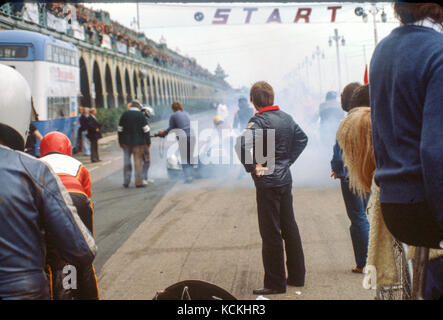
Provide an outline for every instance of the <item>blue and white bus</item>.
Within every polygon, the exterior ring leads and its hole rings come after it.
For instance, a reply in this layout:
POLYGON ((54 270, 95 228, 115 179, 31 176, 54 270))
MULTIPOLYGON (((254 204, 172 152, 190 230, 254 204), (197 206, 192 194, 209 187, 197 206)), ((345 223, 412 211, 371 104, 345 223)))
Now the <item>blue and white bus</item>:
POLYGON ((62 132, 68 136, 74 145, 76 140, 76 126, 78 111, 78 96, 80 92, 79 81, 79 68, 78 49, 71 43, 65 42, 39 33, 21 30, 0 31, 0 63, 11 66, 21 73, 28 82, 32 92, 35 111, 38 115, 38 121, 33 122, 42 135, 55 130, 62 132))

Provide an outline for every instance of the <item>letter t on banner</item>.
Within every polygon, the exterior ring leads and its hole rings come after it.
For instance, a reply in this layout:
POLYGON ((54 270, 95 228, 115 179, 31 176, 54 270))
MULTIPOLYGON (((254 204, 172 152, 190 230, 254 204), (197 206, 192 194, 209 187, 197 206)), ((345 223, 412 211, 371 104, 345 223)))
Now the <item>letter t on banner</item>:
POLYGON ((335 22, 336 18, 336 14, 337 10, 342 8, 342 6, 331 6, 326 9, 331 10, 332 10, 331 17, 331 23, 335 22))

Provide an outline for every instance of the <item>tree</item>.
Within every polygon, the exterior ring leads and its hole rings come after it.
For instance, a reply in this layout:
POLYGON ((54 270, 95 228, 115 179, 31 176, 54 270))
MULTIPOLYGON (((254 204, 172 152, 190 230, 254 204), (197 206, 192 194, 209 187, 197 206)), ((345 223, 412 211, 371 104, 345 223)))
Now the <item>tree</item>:
POLYGON ((224 71, 220 65, 221 64, 218 64, 216 69, 215 71, 215 75, 216 77, 221 79, 223 80, 228 76, 224 71))

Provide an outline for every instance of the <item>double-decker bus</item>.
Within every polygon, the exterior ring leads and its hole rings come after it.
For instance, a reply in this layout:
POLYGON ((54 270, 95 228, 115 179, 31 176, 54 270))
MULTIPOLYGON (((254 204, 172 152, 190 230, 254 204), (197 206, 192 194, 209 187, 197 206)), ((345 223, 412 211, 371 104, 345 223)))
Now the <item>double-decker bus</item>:
POLYGON ((79 68, 78 49, 71 43, 65 42, 39 33, 21 30, 0 31, 0 63, 11 66, 21 73, 28 82, 32 92, 34 108, 39 118, 32 122, 43 135, 54 130, 62 132, 68 136, 74 145, 76 140, 76 130, 79 88, 79 68))

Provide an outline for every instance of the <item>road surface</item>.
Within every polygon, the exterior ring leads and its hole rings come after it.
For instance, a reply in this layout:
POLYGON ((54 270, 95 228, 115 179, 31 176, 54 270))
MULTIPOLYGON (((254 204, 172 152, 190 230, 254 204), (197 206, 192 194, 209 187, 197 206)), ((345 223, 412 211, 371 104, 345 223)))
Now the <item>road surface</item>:
MULTIPOLYGON (((181 280, 197 279, 211 282, 227 290, 238 299, 256 299, 251 290, 263 286, 263 268, 261 258, 261 241, 256 213, 255 190, 248 174, 238 180, 238 172, 227 174, 221 178, 199 179, 189 186, 181 181, 171 181, 166 178, 165 159, 160 157, 160 139, 155 139, 152 148, 152 176, 155 180, 155 184, 142 189, 122 187, 122 153, 114 139, 110 138, 100 145, 101 162, 92 164, 83 156, 78 156, 90 169, 93 182, 93 200, 95 204, 95 236, 99 251, 95 261, 99 282, 101 299, 152 299, 155 293, 181 280)), ((338 183, 333 181, 323 186, 308 187, 295 185, 293 192, 295 216, 301 235, 304 249, 307 273, 305 287, 288 287, 286 294, 270 295, 269 299, 374 299, 375 292, 362 287, 363 275, 350 273, 355 264, 349 231, 349 223, 338 183)))

